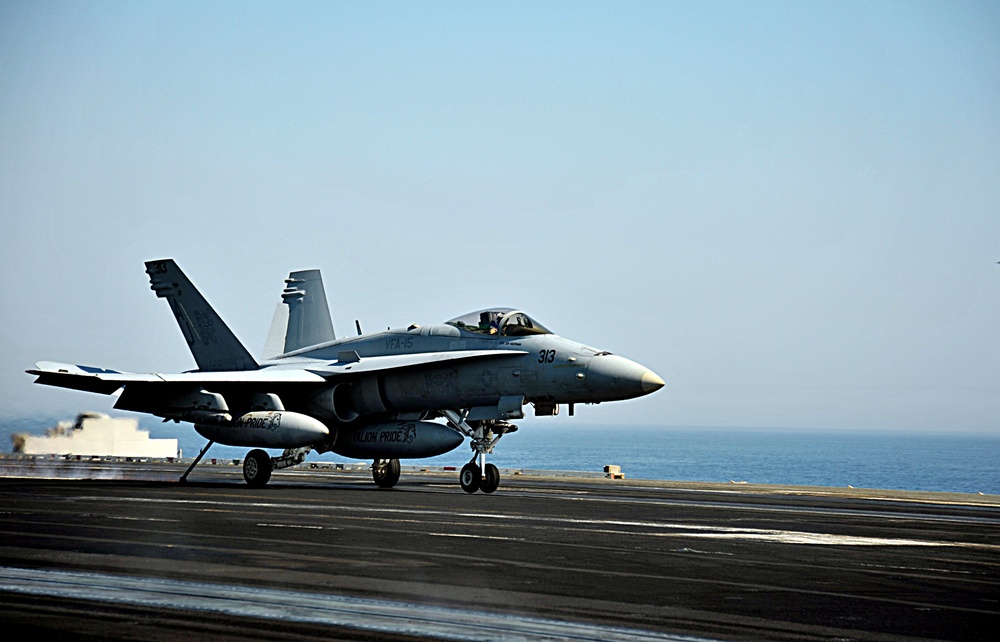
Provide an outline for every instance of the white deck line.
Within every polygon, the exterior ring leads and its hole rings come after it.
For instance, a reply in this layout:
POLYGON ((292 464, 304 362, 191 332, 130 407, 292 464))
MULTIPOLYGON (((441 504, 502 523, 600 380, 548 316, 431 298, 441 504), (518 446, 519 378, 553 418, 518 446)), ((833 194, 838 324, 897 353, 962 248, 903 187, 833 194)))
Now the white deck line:
POLYGON ((0 591, 62 598, 218 613, 232 616, 317 624, 459 641, 494 640, 504 642, 559 640, 638 642, 656 640, 678 642, 711 642, 704 638, 541 618, 422 605, 398 601, 364 599, 327 594, 95 573, 0 567, 0 591))

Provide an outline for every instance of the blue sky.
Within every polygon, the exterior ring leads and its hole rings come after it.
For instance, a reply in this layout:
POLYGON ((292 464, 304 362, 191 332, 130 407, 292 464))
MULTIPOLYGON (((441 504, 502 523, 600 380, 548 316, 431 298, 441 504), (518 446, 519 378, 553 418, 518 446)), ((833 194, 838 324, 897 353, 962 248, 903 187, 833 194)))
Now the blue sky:
POLYGON ((22 370, 45 358, 138 371, 178 371, 194 367, 166 306, 148 290, 142 261, 173 256, 253 352, 259 354, 284 277, 293 269, 322 268, 338 332, 349 334, 357 317, 366 329, 436 322, 491 304, 523 308, 557 333, 636 359, 662 375, 668 387, 646 399, 586 408, 554 422, 1000 430, 1000 43, 1000 8, 991 2, 538 2, 482 3, 12 2, 0 4, 0 299, 0 416, 110 408, 103 397, 33 386, 22 370))

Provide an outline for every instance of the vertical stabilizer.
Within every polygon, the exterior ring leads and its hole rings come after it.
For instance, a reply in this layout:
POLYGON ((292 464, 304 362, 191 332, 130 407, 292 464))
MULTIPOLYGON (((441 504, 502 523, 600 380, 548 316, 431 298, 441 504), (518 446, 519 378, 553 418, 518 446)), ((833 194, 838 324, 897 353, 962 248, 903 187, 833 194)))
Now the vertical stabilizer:
POLYGON ((145 262, 146 271, 149 276, 152 290, 161 298, 166 298, 200 371, 256 370, 259 366, 224 322, 172 259, 145 262))
POLYGON ((282 302, 287 308, 287 319, 283 318, 281 307, 276 311, 268 341, 268 347, 273 350, 275 337, 280 330, 280 323, 286 320, 283 349, 284 354, 304 348, 331 341, 336 339, 320 270, 305 270, 290 273, 284 290, 281 295, 282 302))
POLYGON ((285 335, 289 317, 288 308, 282 301, 276 304, 269 331, 267 335, 261 357, 263 361, 274 359, 284 353, 284 349, 285 335))

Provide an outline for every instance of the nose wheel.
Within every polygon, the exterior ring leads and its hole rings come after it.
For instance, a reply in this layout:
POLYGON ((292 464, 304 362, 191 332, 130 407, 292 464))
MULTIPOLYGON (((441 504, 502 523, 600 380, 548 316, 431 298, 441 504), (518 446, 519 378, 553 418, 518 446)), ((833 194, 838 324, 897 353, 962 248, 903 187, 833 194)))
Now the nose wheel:
POLYGON ((485 493, 492 493, 498 488, 500 481, 500 473, 496 466, 492 464, 487 464, 484 471, 482 481, 480 486, 480 490, 485 493))
POLYGON ((490 463, 486 464, 485 468, 481 469, 475 462, 470 462, 463 467, 460 474, 460 485, 465 492, 472 494, 478 490, 487 493, 491 493, 498 489, 500 481, 500 473, 496 466, 490 463))
POLYGON ((463 415, 455 411, 443 410, 441 413, 452 427, 471 438, 471 447, 475 454, 472 460, 462 468, 459 479, 460 485, 465 492, 472 494, 480 490, 485 493, 493 493, 499 487, 500 473, 495 465, 486 463, 486 455, 492 452, 494 447, 503 435, 516 431, 518 427, 505 421, 493 420, 467 423, 463 415))
POLYGON ((460 473, 460 485, 465 492, 472 494, 479 490, 482 482, 482 472, 477 464, 470 462, 463 467, 460 473))

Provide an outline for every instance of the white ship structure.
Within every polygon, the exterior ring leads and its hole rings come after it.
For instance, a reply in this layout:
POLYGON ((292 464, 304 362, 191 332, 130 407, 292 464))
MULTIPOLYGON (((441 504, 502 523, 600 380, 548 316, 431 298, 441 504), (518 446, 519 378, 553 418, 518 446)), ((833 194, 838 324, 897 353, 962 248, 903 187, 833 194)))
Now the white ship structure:
POLYGON ((56 427, 48 429, 45 435, 34 435, 22 433, 13 435, 13 452, 28 455, 54 455, 100 457, 163 459, 178 457, 178 439, 150 439, 148 431, 138 429, 138 420, 127 418, 113 418, 101 413, 87 412, 79 414, 75 421, 61 421, 56 427))

